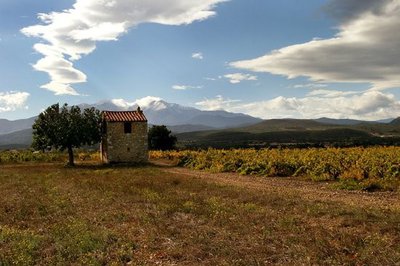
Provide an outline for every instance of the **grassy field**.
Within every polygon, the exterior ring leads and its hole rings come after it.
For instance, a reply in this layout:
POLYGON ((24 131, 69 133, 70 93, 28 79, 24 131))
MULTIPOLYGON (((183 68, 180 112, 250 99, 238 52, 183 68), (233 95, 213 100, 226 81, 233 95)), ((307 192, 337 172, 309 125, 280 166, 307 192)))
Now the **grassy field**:
POLYGON ((0 265, 30 265, 34 264, 53 265, 80 264, 103 265, 157 265, 263 265, 267 264, 296 265, 398 265, 400 261, 400 213, 398 195, 393 192, 372 193, 333 191, 319 183, 294 183, 289 179, 275 179, 240 176, 236 174, 214 174, 164 166, 106 167, 87 164, 72 168, 65 168, 62 163, 28 163, 0 165, 0 265))

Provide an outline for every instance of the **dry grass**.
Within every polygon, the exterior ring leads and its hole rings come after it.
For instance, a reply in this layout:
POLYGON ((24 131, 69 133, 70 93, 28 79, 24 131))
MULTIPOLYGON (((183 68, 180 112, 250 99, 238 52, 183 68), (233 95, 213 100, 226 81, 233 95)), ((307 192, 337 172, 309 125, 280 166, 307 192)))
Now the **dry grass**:
POLYGON ((27 164, 0 166, 0 239, 0 265, 65 264, 84 264, 183 265, 259 265, 270 264, 293 265, 310 264, 327 265, 395 265, 400 263, 400 210, 396 208, 384 208, 374 204, 358 206, 330 200, 326 198, 308 197, 294 190, 260 189, 242 184, 237 179, 235 184, 217 182, 212 178, 207 180, 186 174, 172 171, 167 168, 152 166, 130 167, 104 167, 87 165, 75 168, 66 168, 61 164, 27 164))

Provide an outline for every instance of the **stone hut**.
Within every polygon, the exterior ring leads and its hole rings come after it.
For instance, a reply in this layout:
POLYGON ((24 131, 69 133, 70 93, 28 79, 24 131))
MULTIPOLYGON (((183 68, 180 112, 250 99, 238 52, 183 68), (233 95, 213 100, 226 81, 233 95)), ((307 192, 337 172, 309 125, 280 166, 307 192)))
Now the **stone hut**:
POLYGON ((101 159, 103 163, 129 163, 148 162, 148 127, 147 120, 139 106, 137 111, 102 111, 102 139, 100 147, 101 159))

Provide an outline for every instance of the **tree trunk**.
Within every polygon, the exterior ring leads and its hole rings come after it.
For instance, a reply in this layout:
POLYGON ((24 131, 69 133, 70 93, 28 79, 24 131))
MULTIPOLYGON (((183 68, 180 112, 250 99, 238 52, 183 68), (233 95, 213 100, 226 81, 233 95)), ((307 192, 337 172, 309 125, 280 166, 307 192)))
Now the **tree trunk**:
POLYGON ((74 158, 72 146, 68 146, 68 156, 69 160, 68 165, 70 166, 74 166, 74 158))

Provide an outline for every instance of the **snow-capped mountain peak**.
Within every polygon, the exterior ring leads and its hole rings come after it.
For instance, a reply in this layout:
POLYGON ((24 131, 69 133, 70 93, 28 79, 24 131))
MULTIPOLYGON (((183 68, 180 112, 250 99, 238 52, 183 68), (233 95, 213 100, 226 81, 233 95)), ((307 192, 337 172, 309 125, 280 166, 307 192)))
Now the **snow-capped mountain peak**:
POLYGON ((120 108, 124 110, 131 110, 136 109, 139 105, 141 109, 146 110, 158 110, 156 111, 162 110, 168 108, 168 103, 158 97, 148 96, 143 98, 142 98, 132 102, 127 101, 123 99, 113 99, 112 98, 111 103, 120 108))

